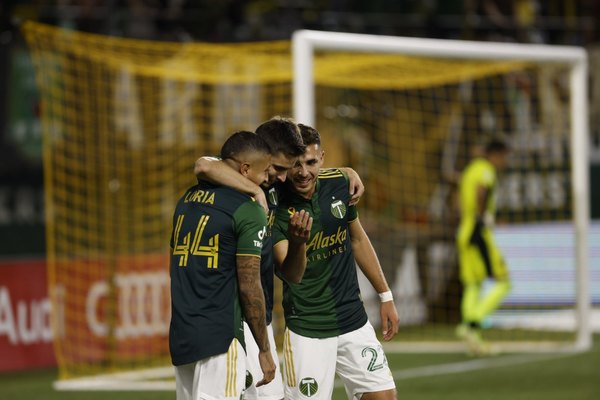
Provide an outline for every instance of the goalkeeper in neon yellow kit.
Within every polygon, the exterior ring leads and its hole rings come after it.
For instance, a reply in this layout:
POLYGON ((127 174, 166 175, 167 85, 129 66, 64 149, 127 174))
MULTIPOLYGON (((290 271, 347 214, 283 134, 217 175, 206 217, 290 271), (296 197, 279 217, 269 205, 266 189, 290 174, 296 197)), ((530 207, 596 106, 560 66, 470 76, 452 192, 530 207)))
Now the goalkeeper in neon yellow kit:
POLYGON ((460 277, 463 287, 463 293, 461 305, 462 323, 457 329, 457 335, 466 341, 470 352, 479 355, 484 355, 492 353, 491 347, 481 338, 481 322, 498 307, 510 289, 509 274, 502 255, 495 242, 492 230, 496 208, 497 170, 501 170, 506 165, 509 148, 503 141, 494 139, 486 145, 484 157, 476 158, 469 163, 463 172, 460 183, 460 198, 461 218, 457 236, 457 243, 460 266, 460 277), (493 280, 493 286, 481 297, 482 284, 487 279, 493 280))

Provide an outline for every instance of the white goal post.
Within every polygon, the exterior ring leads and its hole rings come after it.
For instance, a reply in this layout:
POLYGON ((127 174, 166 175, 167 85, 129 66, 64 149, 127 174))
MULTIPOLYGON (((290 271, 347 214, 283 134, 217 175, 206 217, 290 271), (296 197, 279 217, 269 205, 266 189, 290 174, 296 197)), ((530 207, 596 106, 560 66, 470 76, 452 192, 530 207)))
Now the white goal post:
POLYGON ((320 50, 351 52, 390 53, 417 56, 431 56, 458 59, 485 60, 516 60, 543 63, 560 62, 569 66, 571 133, 570 137, 572 194, 574 207, 573 220, 575 231, 576 297, 576 309, 577 329, 574 347, 578 350, 588 350, 592 343, 592 334, 589 320, 591 305, 588 277, 589 176, 589 165, 588 100, 587 95, 588 61, 587 53, 583 48, 570 46, 501 43, 398 37, 347 33, 302 30, 294 33, 292 49, 293 53, 293 98, 294 116, 297 121, 311 125, 315 123, 314 53, 320 50))

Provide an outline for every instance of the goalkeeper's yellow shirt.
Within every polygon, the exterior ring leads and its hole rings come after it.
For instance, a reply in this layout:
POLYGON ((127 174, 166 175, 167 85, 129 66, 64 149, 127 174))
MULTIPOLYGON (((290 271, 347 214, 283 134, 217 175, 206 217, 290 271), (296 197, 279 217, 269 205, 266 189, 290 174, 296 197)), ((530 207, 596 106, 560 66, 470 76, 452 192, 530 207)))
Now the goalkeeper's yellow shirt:
POLYGON ((496 170, 492 163, 484 158, 476 158, 464 170, 459 188, 460 194, 461 219, 457 237, 458 250, 460 262, 460 273, 462 284, 478 284, 488 277, 492 277, 499 280, 508 280, 508 270, 498 247, 495 242, 489 222, 476 221, 479 213, 478 200, 478 188, 483 186, 489 190, 484 212, 493 217, 496 211, 496 191, 497 183, 496 170))
POLYGON ((495 215, 496 209, 496 170, 492 163, 484 158, 477 158, 467 165, 463 173, 460 184, 460 195, 461 223, 475 223, 478 212, 477 195, 478 197, 478 187, 483 186, 489 190, 485 211, 491 215, 495 215))
POLYGON ((476 227, 477 219, 479 213, 478 206, 478 188, 482 186, 489 190, 485 212, 494 217, 496 209, 496 170, 492 163, 484 158, 476 158, 468 164, 463 172, 459 188, 460 194, 460 208, 461 216, 460 223, 457 235, 457 240, 459 247, 468 246, 472 239, 476 227))

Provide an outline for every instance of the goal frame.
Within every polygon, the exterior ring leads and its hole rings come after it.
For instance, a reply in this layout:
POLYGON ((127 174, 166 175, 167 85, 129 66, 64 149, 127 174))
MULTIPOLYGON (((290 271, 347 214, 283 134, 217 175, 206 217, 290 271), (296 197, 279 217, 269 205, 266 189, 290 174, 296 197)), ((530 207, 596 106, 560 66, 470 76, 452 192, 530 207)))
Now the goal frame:
POLYGON ((561 62, 569 66, 570 93, 570 140, 572 193, 574 206, 573 219, 575 234, 576 296, 576 338, 573 345, 574 350, 581 351, 589 350, 592 345, 592 333, 589 319, 591 306, 588 278, 588 236, 590 212, 589 207, 589 131, 587 98, 588 94, 588 58, 586 50, 577 46, 525 44, 438 39, 432 39, 306 30, 295 31, 292 37, 293 81, 293 110, 295 119, 309 125, 315 124, 314 52, 319 50, 389 53, 417 56, 434 56, 456 59, 489 60, 513 60, 532 61, 544 63, 561 62))

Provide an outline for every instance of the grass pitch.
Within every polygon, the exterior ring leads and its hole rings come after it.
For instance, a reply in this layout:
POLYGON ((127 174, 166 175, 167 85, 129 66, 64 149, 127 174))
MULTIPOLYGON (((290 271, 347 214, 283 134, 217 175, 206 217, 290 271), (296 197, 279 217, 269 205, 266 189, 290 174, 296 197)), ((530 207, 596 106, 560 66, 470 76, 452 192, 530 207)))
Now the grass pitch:
MULTIPOLYGON (((475 358, 459 353, 387 353, 390 366, 396 379, 399 399, 422 400, 438 399, 451 400, 506 400, 596 400, 600 398, 600 336, 596 335, 593 348, 589 352, 579 353, 507 354, 485 358, 475 358)), ((155 392, 70 392, 57 392, 51 386, 56 377, 56 369, 0 375, 0 400, 137 400, 141 399, 158 400, 174 399, 174 392, 167 391, 155 392)), ((339 385, 335 388, 333 400, 346 399, 343 388, 339 385)))

